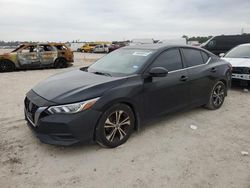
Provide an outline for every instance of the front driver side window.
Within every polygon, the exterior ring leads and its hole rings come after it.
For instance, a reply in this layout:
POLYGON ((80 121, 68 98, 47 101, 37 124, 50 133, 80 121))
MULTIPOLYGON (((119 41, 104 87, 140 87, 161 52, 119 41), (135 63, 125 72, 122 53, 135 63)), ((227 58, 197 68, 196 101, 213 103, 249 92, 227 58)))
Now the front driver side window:
POLYGON ((153 63, 151 67, 151 68, 156 67, 161 67, 165 68, 169 71, 173 71, 175 70, 182 69, 182 62, 180 53, 179 49, 170 49, 160 54, 153 63))
POLYGON ((212 40, 207 44, 208 48, 214 48, 216 44, 216 41, 214 40, 212 40))
POLYGON ((19 52, 24 53, 29 53, 34 52, 34 46, 28 46, 24 48, 19 52))

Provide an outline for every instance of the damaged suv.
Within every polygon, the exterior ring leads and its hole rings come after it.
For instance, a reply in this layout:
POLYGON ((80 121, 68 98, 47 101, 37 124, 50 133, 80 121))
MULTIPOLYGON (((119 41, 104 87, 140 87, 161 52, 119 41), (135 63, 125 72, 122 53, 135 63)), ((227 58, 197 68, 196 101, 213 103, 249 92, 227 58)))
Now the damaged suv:
POLYGON ((48 43, 50 44, 55 47, 56 47, 58 51, 58 56, 62 59, 60 60, 65 62, 64 64, 68 63, 66 62, 72 62, 73 64, 74 60, 74 55, 72 51, 66 44, 62 43, 48 43))
POLYGON ((6 53, 2 55, 0 55, 0 72, 10 72, 19 69, 37 68, 48 67, 63 68, 67 67, 69 63, 70 63, 74 60, 73 59, 69 61, 62 55, 61 55, 59 50, 52 44, 41 44, 32 43, 28 44, 23 44, 21 45, 16 49, 9 53, 6 53))

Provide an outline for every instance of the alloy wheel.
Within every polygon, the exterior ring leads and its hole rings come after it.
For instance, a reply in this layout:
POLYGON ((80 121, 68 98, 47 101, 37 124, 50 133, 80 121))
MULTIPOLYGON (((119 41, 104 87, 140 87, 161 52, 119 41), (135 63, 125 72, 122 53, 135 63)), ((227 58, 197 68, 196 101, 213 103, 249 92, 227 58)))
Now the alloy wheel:
POLYGON ((225 95, 224 87, 220 84, 218 84, 214 89, 212 97, 213 101, 213 103, 215 106, 219 106, 223 103, 225 95))
POLYGON ((106 139, 110 142, 115 142, 123 140, 127 135, 129 131, 129 127, 131 126, 131 121, 129 116, 125 111, 121 110, 116 110, 118 111, 115 111, 108 116, 104 124, 104 130, 106 139))

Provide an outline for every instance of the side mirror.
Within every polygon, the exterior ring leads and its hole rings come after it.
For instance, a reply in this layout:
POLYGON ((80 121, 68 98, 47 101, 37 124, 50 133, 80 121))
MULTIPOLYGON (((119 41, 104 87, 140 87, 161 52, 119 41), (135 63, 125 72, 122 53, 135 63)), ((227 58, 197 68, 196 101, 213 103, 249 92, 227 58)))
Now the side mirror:
POLYGON ((156 67, 152 68, 149 72, 150 76, 155 77, 165 77, 168 73, 167 69, 166 69, 162 67, 156 67))
POLYGON ((225 53, 221 53, 220 52, 219 57, 224 57, 225 55, 225 53))

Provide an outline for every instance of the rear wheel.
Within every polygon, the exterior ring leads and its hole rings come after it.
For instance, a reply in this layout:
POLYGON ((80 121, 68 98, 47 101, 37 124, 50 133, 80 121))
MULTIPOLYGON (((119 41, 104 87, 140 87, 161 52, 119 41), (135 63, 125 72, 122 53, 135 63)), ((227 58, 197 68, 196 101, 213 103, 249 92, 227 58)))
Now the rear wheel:
POLYGON ((66 68, 67 66, 67 61, 63 58, 58 58, 57 60, 56 58, 55 64, 55 68, 66 68))
POLYGON ((213 110, 219 109, 222 105, 223 105, 226 93, 226 88, 225 84, 221 81, 218 81, 214 86, 211 92, 209 101, 206 105, 206 108, 213 110))
POLYGON ((116 104, 105 111, 102 116, 100 120, 96 129, 96 141, 102 146, 104 146, 112 148, 116 147, 126 142, 134 129, 135 120, 134 115, 132 109, 128 106, 124 104, 116 104))
POLYGON ((11 61, 7 60, 1 60, 0 63, 0 72, 11 72, 15 70, 15 66, 11 61))

